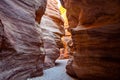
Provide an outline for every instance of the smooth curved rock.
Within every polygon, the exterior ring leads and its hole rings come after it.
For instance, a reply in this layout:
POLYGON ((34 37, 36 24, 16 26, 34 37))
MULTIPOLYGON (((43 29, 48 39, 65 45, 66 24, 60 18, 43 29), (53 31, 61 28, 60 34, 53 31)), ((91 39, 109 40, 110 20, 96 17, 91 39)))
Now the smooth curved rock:
POLYGON ((45 59, 45 66, 48 67, 53 67, 55 64, 55 60, 59 57, 60 53, 60 48, 64 46, 63 45, 61 41, 61 38, 64 34, 64 29, 63 27, 64 23, 62 18, 60 14, 59 7, 58 9, 58 4, 56 0, 48 0, 47 3, 46 10, 44 16, 42 18, 40 27, 42 28, 43 34, 43 39, 45 51, 46 54, 45 59))
POLYGON ((104 0, 62 0, 63 2, 64 7, 67 9, 67 15, 72 35, 74 49, 73 53, 73 61, 70 62, 66 68, 67 68, 67 73, 68 73, 73 76, 77 76, 79 79, 84 80, 119 80, 120 78, 120 73, 119 75, 120 69, 120 45, 120 1, 118 0, 108 0, 110 1, 104 0))
POLYGON ((0 3, 0 80, 25 80, 29 77, 39 76, 43 74, 43 67, 44 55, 40 48, 42 48, 43 43, 42 43, 39 30, 37 30, 37 22, 40 22, 41 17, 43 14, 45 9, 46 1, 44 0, 1 0, 0 3), (35 18, 36 20, 35 22, 35 18))

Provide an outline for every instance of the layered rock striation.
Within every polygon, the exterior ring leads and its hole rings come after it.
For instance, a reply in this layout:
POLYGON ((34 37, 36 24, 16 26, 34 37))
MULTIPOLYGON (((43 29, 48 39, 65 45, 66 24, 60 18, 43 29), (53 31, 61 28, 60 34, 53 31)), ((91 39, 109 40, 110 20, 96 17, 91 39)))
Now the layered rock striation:
POLYGON ((43 69, 44 55, 41 49, 43 45, 40 32, 37 28, 37 24, 40 23, 41 18, 44 13, 46 4, 46 0, 1 0, 0 3, 0 80, 25 80, 29 77, 33 77, 42 75, 43 73, 43 69))
POLYGON ((71 33, 72 35, 74 51, 73 52, 73 59, 68 62, 67 69, 67 73, 78 78, 82 80, 104 80, 102 79, 109 80, 119 80, 120 78, 120 73, 119 75, 120 69, 120 45, 120 1, 118 0, 108 0, 110 1, 104 0, 60 0, 63 2, 62 3, 67 10, 67 15, 71 33))
POLYGON ((61 43, 61 38, 64 34, 64 27, 63 29, 64 25, 64 22, 61 16, 59 9, 57 0, 47 0, 47 4, 45 13, 43 17, 42 18, 40 26, 42 30, 43 36, 44 48, 45 54, 46 52, 45 61, 45 67, 47 68, 55 66, 55 60, 59 57, 60 53, 60 48, 64 47, 63 46, 62 41, 61 43))

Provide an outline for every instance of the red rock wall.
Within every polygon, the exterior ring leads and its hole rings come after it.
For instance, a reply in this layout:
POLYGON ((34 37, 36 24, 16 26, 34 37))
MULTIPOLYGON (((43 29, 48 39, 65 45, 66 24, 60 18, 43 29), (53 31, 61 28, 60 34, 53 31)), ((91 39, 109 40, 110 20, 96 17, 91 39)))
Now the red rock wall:
POLYGON ((25 80, 29 77, 39 76, 43 74, 43 70, 42 69, 43 67, 44 55, 42 51, 39 49, 41 48, 43 44, 40 37, 41 36, 39 30, 37 30, 37 25, 35 24, 39 24, 36 22, 40 22, 41 16, 43 15, 45 8, 46 1, 44 0, 1 0, 0 3, 0 80, 25 80))
POLYGON ((64 24, 63 20, 60 14, 60 12, 58 6, 57 0, 47 0, 47 4, 45 13, 43 17, 42 18, 40 26, 42 28, 43 38, 45 53, 46 53, 45 60, 45 66, 47 67, 51 67, 55 66, 55 60, 59 57, 60 53, 60 48, 64 46, 63 45, 61 41, 61 38, 64 34, 64 27, 63 29, 64 24))
POLYGON ((71 32, 72 33, 73 45, 74 49, 73 54, 74 52, 72 61, 69 61, 67 67, 67 73, 71 74, 69 75, 75 76, 82 80, 119 80, 120 78, 120 73, 119 75, 120 69, 120 45, 120 1, 118 0, 63 0, 63 4, 64 6, 67 10, 67 15, 71 32))

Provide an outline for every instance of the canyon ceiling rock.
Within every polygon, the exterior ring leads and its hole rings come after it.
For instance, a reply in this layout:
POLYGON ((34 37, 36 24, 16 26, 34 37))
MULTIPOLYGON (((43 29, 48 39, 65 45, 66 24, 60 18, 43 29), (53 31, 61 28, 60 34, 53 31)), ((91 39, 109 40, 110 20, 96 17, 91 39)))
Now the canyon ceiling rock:
POLYGON ((46 5, 46 0, 1 0, 0 3, 0 80, 25 80, 29 77, 39 76, 43 74, 43 67, 44 55, 40 48, 43 44, 40 35, 41 37, 39 30, 37 30, 37 24, 40 23, 41 18, 44 13, 46 5))
POLYGON ((62 0, 62 3, 67 10, 67 15, 69 23, 70 29, 72 36, 74 49, 73 53, 73 59, 71 62, 70 60, 67 67, 67 73, 73 76, 75 76, 83 80, 104 80, 102 79, 109 80, 119 80, 120 78, 120 73, 119 75, 120 69, 120 45, 120 5, 120 0, 62 0))

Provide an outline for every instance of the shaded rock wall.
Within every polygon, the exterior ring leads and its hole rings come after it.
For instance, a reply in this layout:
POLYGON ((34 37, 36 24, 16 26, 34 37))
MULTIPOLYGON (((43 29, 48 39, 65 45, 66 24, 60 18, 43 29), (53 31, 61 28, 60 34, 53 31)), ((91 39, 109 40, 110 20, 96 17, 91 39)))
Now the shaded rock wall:
POLYGON ((0 3, 0 80, 25 80, 29 77, 39 76, 42 75, 43 71, 42 69, 43 67, 44 55, 42 51, 39 49, 42 47, 43 43, 42 43, 39 30, 37 30, 37 25, 40 21, 45 9, 46 1, 44 0, 1 0, 0 3))
POLYGON ((64 29, 63 27, 64 23, 62 18, 61 17, 60 12, 58 6, 57 0, 47 0, 47 4, 45 13, 43 17, 42 18, 40 26, 42 28, 43 36, 44 47, 46 55, 45 58, 45 66, 48 67, 53 67, 55 64, 55 60, 59 57, 60 53, 60 48, 64 46, 63 45, 61 41, 61 38, 64 34, 64 29))
POLYGON ((104 80, 102 79, 109 80, 119 80, 120 78, 120 73, 119 75, 120 69, 120 45, 120 1, 118 0, 108 0, 110 1, 104 0, 62 0, 62 3, 67 10, 67 15, 71 32, 73 41, 73 45, 74 49, 73 53, 73 59, 68 62, 67 71, 68 74, 78 77, 79 79, 86 80, 104 80))

